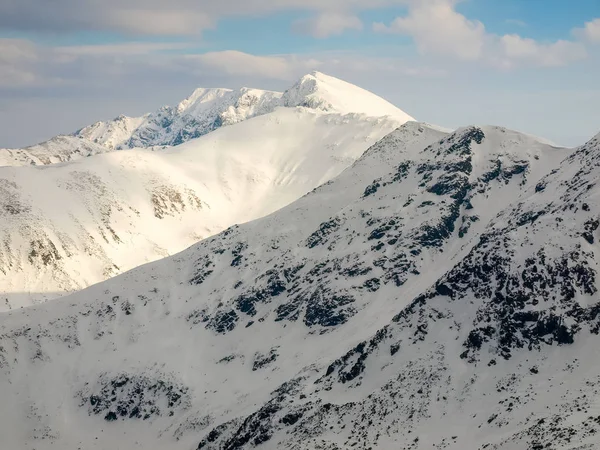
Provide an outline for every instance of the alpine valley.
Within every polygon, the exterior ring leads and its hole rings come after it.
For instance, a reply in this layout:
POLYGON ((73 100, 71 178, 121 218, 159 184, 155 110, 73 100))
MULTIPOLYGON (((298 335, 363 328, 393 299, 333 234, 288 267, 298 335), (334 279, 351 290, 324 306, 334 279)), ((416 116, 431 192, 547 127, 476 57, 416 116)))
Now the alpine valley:
POLYGON ((200 90, 181 104, 138 119, 118 118, 29 149, 3 152, 7 167, 0 169, 2 240, 0 259, 6 310, 0 314, 0 435, 3 449, 113 450, 384 449, 439 450, 600 449, 600 306, 598 273, 600 260, 600 135, 575 149, 558 148, 541 139, 499 127, 469 126, 453 131, 418 122, 378 97, 321 73, 306 76, 287 92, 200 90), (109 279, 59 299, 28 306, 105 279, 109 279))

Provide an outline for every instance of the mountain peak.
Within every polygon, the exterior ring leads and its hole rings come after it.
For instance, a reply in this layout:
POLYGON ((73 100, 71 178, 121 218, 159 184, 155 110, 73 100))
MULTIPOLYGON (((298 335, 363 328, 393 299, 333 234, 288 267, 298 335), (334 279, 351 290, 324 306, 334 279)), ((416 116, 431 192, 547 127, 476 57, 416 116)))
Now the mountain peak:
POLYGON ((357 113, 376 117, 391 116, 403 122, 416 120, 403 111, 375 94, 350 83, 314 70, 303 77, 293 86, 284 93, 283 98, 284 106, 292 107, 301 106, 324 111, 345 114, 357 113))
POLYGON ((331 80, 333 80, 344 81, 339 78, 332 76, 316 70, 314 70, 304 75, 303 79, 304 78, 312 78, 324 81, 331 80))
POLYGON ((340 80, 336 78, 325 74, 321 72, 315 70, 306 74, 300 78, 299 82, 305 82, 311 80, 319 80, 326 81, 327 79, 331 79, 340 80))

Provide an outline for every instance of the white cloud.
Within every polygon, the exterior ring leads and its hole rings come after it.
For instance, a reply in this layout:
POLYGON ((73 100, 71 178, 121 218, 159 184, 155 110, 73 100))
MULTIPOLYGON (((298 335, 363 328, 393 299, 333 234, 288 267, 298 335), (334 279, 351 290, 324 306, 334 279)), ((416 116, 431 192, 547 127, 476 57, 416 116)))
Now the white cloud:
MULTIPOLYGON (((470 20, 456 10, 456 5, 462 0, 410 0, 407 16, 396 18, 389 26, 376 22, 373 26, 376 32, 404 34, 411 36, 422 54, 433 54, 457 58, 463 60, 480 61, 496 67, 507 69, 523 66, 556 67, 586 58, 587 54, 586 48, 581 42, 560 40, 550 43, 541 43, 531 38, 524 38, 517 34, 498 35, 486 32, 485 26, 481 22, 470 20)), ((591 22, 586 25, 585 31, 590 39, 596 31, 596 22, 591 22)), ((600 22, 598 22, 599 41, 600 39, 600 22)))
POLYGON ((164 52, 191 47, 190 43, 138 43, 132 42, 108 45, 62 46, 55 47, 39 45, 27 40, 17 39, 0 39, 0 87, 7 89, 28 89, 51 88, 61 86, 75 86, 97 82, 106 83, 123 76, 139 68, 164 70, 169 65, 165 63, 168 58, 174 59, 178 54, 170 55, 164 52))
POLYGON ((157 43, 135 42, 116 44, 53 47, 36 45, 29 41, 0 39, 0 85, 3 89, 42 88, 49 91, 55 88, 68 86, 73 89, 106 89, 133 80, 162 80, 166 83, 177 82, 173 80, 194 78, 215 80, 220 84, 220 79, 240 79, 292 81, 313 70, 338 73, 386 73, 391 76, 437 78, 446 75, 443 70, 404 61, 391 57, 371 57, 350 52, 325 52, 303 55, 255 55, 233 50, 190 54, 189 51, 197 51, 193 43, 157 43), (169 51, 187 49, 187 53, 169 51))
POLYGON ((584 28, 575 30, 575 34, 580 36, 590 42, 595 43, 600 43, 600 18, 597 18, 591 21, 586 22, 584 28))
MULTIPOLYGON (((86 81, 106 79, 112 77, 120 77, 129 72, 136 66, 149 68, 158 66, 158 70, 163 70, 169 65, 164 63, 169 57, 168 51, 186 49, 198 45, 189 43, 165 43, 127 42, 118 44, 52 47, 35 44, 29 40, 19 39, 0 39, 0 88, 36 88, 79 84, 86 81)), ((170 59, 175 60, 180 54, 173 54, 170 59)))
POLYGON ((184 61, 189 64, 197 73, 201 74, 211 71, 232 76, 263 77, 261 78, 288 80, 292 79, 299 73, 306 73, 319 67, 323 63, 314 59, 303 59, 292 56, 258 56, 232 50, 228 51, 212 52, 195 55, 187 55, 183 57, 184 61))
POLYGON ((481 57, 485 39, 485 27, 480 21, 471 21, 454 9, 454 2, 447 0, 424 0, 419 2, 413 2, 410 7, 408 15, 404 17, 398 17, 389 26, 379 23, 374 24, 375 31, 381 32, 403 34, 411 36, 414 40, 420 52, 425 54, 429 53, 454 56, 464 60, 475 60, 481 57))
POLYGON ((357 30, 359 31, 363 29, 363 22, 355 15, 347 13, 335 12, 324 12, 311 18, 299 20, 293 23, 293 30, 299 33, 310 35, 317 38, 326 38, 333 35, 339 35, 348 30, 357 30))
POLYGON ((552 67, 563 66, 571 62, 583 59, 588 55, 584 45, 580 43, 562 40, 557 41, 551 44, 541 44, 532 39, 524 38, 518 35, 514 34, 512 35, 505 35, 500 38, 501 49, 503 60, 502 66, 510 67, 516 64, 534 65, 544 67, 552 67))

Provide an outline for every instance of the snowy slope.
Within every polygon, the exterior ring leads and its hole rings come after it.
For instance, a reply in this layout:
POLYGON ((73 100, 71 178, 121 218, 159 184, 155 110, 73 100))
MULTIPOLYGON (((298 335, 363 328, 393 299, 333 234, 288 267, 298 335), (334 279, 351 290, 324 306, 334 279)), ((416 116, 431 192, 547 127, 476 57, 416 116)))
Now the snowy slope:
POLYGON ((70 161, 111 151, 106 147, 75 136, 57 136, 45 142, 21 149, 0 149, 0 167, 5 166, 46 165, 70 161))
POLYGON ((286 205, 337 175, 351 164, 372 144, 397 127, 401 122, 390 118, 373 118, 362 115, 342 115, 295 108, 280 108, 272 113, 217 130, 213 133, 178 146, 158 151, 139 149, 107 153, 65 164, 30 167, 0 167, 0 216, 3 226, 0 231, 0 289, 0 310, 15 308, 62 295, 98 282, 142 264, 177 252, 232 225, 261 217, 286 205))
POLYGON ((136 148, 158 148, 166 146, 175 146, 204 135, 225 126, 229 126, 255 117, 271 113, 280 108, 307 108, 315 111, 336 114, 361 114, 371 117, 389 116, 401 124, 414 119, 390 103, 363 89, 343 81, 318 72, 314 72, 303 77, 284 93, 247 88, 236 89, 197 89, 187 98, 174 107, 166 106, 140 117, 129 117, 122 115, 112 120, 97 122, 81 129, 69 136, 58 136, 46 142, 23 149, 0 149, 0 166, 43 165, 69 161, 96 154, 116 150, 136 148))
POLYGON ((574 151, 551 147, 528 136, 495 127, 468 127, 449 134, 423 124, 409 123, 384 138, 336 178, 270 216, 229 229, 173 257, 149 264, 58 301, 0 315, 0 384, 4 396, 0 411, 0 430, 9 448, 164 449, 318 449, 377 448, 448 449, 597 448, 599 377, 595 362, 598 355, 597 253, 600 143, 597 139, 574 151))

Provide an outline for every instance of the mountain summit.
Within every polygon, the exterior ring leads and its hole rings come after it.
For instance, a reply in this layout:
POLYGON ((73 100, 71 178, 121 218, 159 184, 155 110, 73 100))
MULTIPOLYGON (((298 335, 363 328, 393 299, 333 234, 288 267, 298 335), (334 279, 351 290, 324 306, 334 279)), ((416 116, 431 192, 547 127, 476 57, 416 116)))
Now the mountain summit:
POLYGON ((403 122, 414 121, 415 119, 385 100, 363 89, 342 80, 315 71, 303 77, 282 95, 283 105, 289 107, 300 106, 345 114, 353 113, 374 116, 386 115, 397 119, 403 122))

